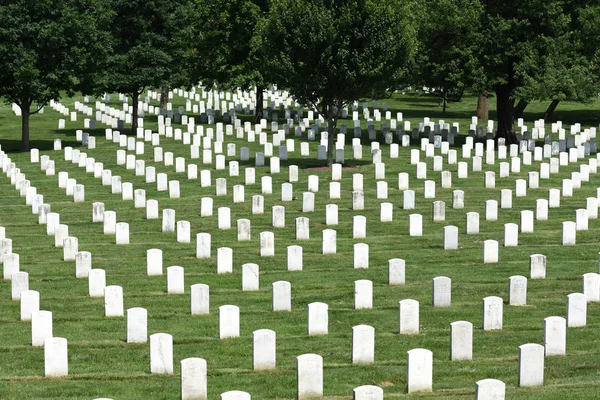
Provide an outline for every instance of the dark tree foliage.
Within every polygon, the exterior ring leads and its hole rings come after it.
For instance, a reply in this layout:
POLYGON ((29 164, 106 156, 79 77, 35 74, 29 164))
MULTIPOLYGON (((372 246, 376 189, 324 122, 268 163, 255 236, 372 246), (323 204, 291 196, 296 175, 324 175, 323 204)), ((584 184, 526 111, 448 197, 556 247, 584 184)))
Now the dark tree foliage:
POLYGON ((262 47, 266 54, 264 67, 271 79, 280 87, 288 90, 303 105, 315 108, 324 108, 329 130, 328 162, 331 166, 333 159, 333 134, 341 109, 351 101, 366 96, 375 97, 395 88, 407 71, 415 48, 415 35, 409 20, 408 4, 401 0, 378 1, 374 0, 274 0, 268 17, 262 26, 262 47))
POLYGON ((196 15, 191 24, 192 38, 191 44, 193 55, 189 60, 191 73, 195 80, 209 86, 216 85, 225 89, 240 88, 244 91, 256 86, 256 120, 263 117, 263 93, 268 83, 263 70, 263 53, 255 38, 257 25, 265 16, 268 11, 268 2, 257 0, 199 0, 196 15))
POLYGON ((30 150, 29 137, 29 118, 51 100, 59 98, 62 91, 71 96, 85 78, 96 71, 106 53, 106 34, 101 28, 107 22, 106 13, 101 9, 102 4, 92 0, 31 1, 27 0, 2 0, 0 5, 0 95, 9 103, 15 103, 21 108, 22 120, 22 139, 21 150, 26 151, 30 150))
POLYGON ((137 133, 138 103, 141 95, 146 89, 166 86, 175 87, 190 84, 184 67, 187 54, 185 43, 187 25, 185 20, 188 3, 184 0, 113 0, 109 2, 113 14, 111 22, 108 27, 111 38, 111 51, 102 74, 95 76, 93 92, 117 92, 126 94, 130 97, 133 110, 132 115, 132 133, 137 133))

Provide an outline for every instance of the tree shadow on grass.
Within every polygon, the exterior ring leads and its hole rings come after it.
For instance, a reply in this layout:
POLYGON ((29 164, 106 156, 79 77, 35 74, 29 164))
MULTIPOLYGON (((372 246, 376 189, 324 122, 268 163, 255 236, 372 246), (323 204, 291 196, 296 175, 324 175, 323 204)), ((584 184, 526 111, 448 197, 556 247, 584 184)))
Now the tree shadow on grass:
MULTIPOLYGON (((309 158, 299 158, 295 159, 289 159, 285 161, 285 164, 282 163, 282 166, 297 165, 299 169, 305 169, 320 168, 327 167, 327 160, 320 160, 309 158)), ((358 168, 361 166, 368 165, 372 164, 370 160, 363 160, 345 159, 343 164, 343 168, 358 168)))
MULTIPOLYGON (((58 138, 61 139, 61 144, 62 148, 69 146, 75 148, 83 147, 81 143, 76 140, 76 129, 62 129, 60 130, 56 129, 52 131, 54 138, 58 138)), ((48 151, 54 149, 54 139, 38 140, 34 139, 30 139, 30 149, 37 149, 41 151, 48 151)), ((3 150, 7 153, 20 153, 22 140, 3 140, 0 141, 3 150)), ((88 132, 90 136, 100 137, 105 135, 104 129, 85 129, 84 132, 88 132)))
MULTIPOLYGON (((559 105, 559 108, 554 113, 552 120, 544 121, 547 123, 559 121, 563 121, 563 127, 568 129, 568 125, 579 123, 583 125, 597 126, 600 119, 600 112, 596 110, 561 110, 559 105)), ((543 118, 544 112, 530 112, 524 111, 523 115, 524 121, 533 121, 540 118, 543 118)))

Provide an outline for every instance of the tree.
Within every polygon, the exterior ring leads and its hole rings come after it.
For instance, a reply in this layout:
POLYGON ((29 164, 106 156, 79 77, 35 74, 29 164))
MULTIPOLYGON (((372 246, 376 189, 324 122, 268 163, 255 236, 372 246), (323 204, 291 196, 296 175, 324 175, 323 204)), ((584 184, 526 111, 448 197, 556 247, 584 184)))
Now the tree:
POLYGON ((419 42, 419 49, 417 56, 418 81, 426 86, 434 88, 440 94, 445 114, 448 97, 454 93, 461 93, 475 82, 482 72, 478 62, 477 54, 480 49, 480 20, 483 9, 478 0, 426 0, 415 2, 414 12, 419 17, 417 27, 419 42))
POLYGON ((487 0, 482 2, 484 6, 482 48, 480 63, 484 71, 483 80, 477 84, 481 88, 489 88, 495 93, 497 104, 497 137, 505 137, 508 143, 517 142, 514 127, 514 102, 520 90, 535 82, 541 82, 547 74, 553 70, 548 63, 556 54, 556 50, 561 47, 555 42, 567 35, 569 28, 570 16, 564 12, 562 0, 487 0))
POLYGON ((490 91, 485 91, 478 94, 478 100, 476 110, 476 117, 480 120, 489 120, 489 99, 491 95, 490 91))
POLYGON ((179 20, 185 15, 187 2, 183 0, 113 0, 110 4, 113 11, 113 19, 109 25, 112 49, 101 75, 96 77, 94 84, 94 92, 118 92, 130 96, 132 104, 132 133, 137 133, 139 96, 148 88, 159 88, 163 86, 177 86, 187 84, 186 71, 183 67, 186 53, 183 39, 187 25, 179 20))
POLYGON ((260 120, 263 116, 263 94, 268 82, 262 69, 263 61, 261 48, 254 45, 257 25, 265 16, 268 11, 268 2, 264 0, 199 0, 197 11, 197 15, 192 24, 193 37, 192 42, 194 57, 190 58, 190 69, 195 80, 200 81, 209 86, 217 85, 227 89, 237 89, 248 90, 256 85, 256 106, 255 119, 260 120))
POLYGON ((514 127, 514 104, 516 97, 526 101, 532 90, 542 92, 539 85, 546 84, 548 88, 557 85, 551 85, 552 74, 560 79, 560 71, 566 71, 569 66, 557 62, 560 58, 560 51, 565 49, 565 43, 569 43, 572 19, 570 11, 577 1, 568 2, 560 0, 484 0, 483 28, 484 27, 480 62, 484 71, 484 79, 479 83, 479 87, 491 89, 495 93, 498 124, 496 136, 506 138, 508 143, 517 142, 514 127))
POLYGON ((278 87, 288 89, 298 102, 306 106, 317 108, 321 103, 328 125, 328 165, 333 163, 333 140, 334 132, 341 109, 351 101, 364 96, 374 97, 396 87, 407 71, 413 56, 415 45, 415 32, 407 16, 410 15, 406 2, 399 0, 380 2, 376 0, 273 0, 270 13, 261 28, 263 41, 259 44, 266 52, 264 68, 278 87))
POLYGON ((15 103, 21 108, 22 124, 21 151, 30 151, 30 116, 40 111, 42 107, 51 100, 59 98, 62 90, 69 95, 73 93, 83 76, 97 67, 105 53, 103 45, 105 37, 99 26, 106 22, 106 15, 96 1, 71 0, 57 1, 2 0, 0 4, 0 80, 0 95, 9 103, 15 103))
MULTIPOLYGON (((567 18, 567 28, 558 36, 546 43, 549 49, 544 55, 542 61, 537 63, 541 66, 541 73, 534 77, 526 75, 522 86, 515 90, 515 95, 520 99, 519 103, 515 108, 516 117, 520 117, 522 112, 529 101, 534 100, 552 100, 543 116, 544 120, 550 120, 555 109, 561 101, 586 102, 596 94, 597 84, 594 80, 594 76, 591 70, 593 65, 593 54, 584 54, 584 47, 593 42, 595 38, 585 38, 581 36, 585 29, 585 22, 581 20, 582 6, 586 3, 579 0, 574 0, 563 3, 563 13, 567 18)), ((586 9, 590 9, 589 5, 586 9)))

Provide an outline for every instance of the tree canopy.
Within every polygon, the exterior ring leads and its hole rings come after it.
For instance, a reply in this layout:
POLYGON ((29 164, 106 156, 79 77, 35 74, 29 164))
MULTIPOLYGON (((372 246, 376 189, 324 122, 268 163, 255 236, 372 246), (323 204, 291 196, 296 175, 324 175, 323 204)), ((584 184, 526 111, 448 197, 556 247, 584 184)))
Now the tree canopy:
POLYGON ((559 62, 561 42, 569 34, 570 16, 564 9, 564 2, 560 0, 490 0, 483 3, 482 25, 483 31, 479 63, 483 70, 482 81, 478 82, 480 87, 486 87, 495 92, 497 104, 497 136, 506 138, 509 143, 516 142, 514 126, 514 102, 519 93, 531 93, 534 89, 541 90, 541 87, 531 89, 533 84, 537 85, 541 82, 546 82, 550 88, 551 75, 556 69, 552 67, 552 62, 559 62))
POLYGON ((101 73, 95 77, 93 92, 119 92, 131 96, 133 110, 132 115, 132 132, 136 133, 139 97, 147 88, 156 88, 166 85, 190 85, 184 66, 186 53, 184 40, 186 24, 179 20, 185 16, 187 2, 183 0, 113 0, 109 2, 112 12, 112 17, 109 28, 111 50, 101 73))
POLYGON ((101 3, 91 0, 66 0, 57 2, 48 0, 31 1, 25 0, 0 1, 0 82, 0 95, 9 103, 15 103, 21 108, 22 118, 22 151, 29 151, 29 116, 37 112, 52 99, 58 99, 61 92, 72 93, 85 76, 96 70, 106 52, 105 46, 106 36, 101 27, 106 21, 106 15, 101 3))
POLYGON ((271 78, 279 87, 287 89, 301 104, 316 108, 320 103, 326 107, 329 133, 328 160, 332 163, 333 129, 343 106, 362 96, 376 96, 396 87, 405 75, 412 60, 416 40, 415 33, 409 20, 408 4, 400 0, 381 2, 373 0, 274 0, 268 17, 262 27, 262 45, 266 53, 265 68, 271 78))
POLYGON ((192 39, 191 43, 193 56, 189 58, 189 66, 193 79, 209 86, 216 85, 222 88, 230 89, 239 88, 247 90, 257 86, 256 101, 256 119, 262 118, 263 92, 269 82, 265 76, 262 68, 263 62, 263 53, 260 47, 254 46, 256 39, 256 27, 263 18, 268 10, 268 2, 264 0, 199 0, 197 4, 196 15, 191 22, 192 39))
POLYGON ((481 78, 482 71, 478 60, 481 38, 481 15, 484 9, 478 0, 426 0, 414 2, 413 16, 418 22, 416 23, 419 41, 419 46, 417 54, 415 81, 426 86, 436 89, 441 95, 445 112, 447 98, 453 93, 457 97, 481 78))

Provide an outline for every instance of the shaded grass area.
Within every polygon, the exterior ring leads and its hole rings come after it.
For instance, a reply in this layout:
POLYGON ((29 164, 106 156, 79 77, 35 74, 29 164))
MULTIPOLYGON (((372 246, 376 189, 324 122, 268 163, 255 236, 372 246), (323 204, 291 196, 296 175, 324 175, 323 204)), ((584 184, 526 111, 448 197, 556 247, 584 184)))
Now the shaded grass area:
MULTIPOLYGON (((453 189, 441 188, 440 173, 432 171, 432 160, 428 158, 428 179, 436 181, 436 200, 446 201, 446 222, 431 221, 431 199, 424 199, 423 181, 417 180, 408 148, 400 148, 400 159, 390 159, 387 146, 382 145, 390 198, 376 200, 376 183, 367 145, 363 147, 364 160, 351 161, 351 148, 345 148, 351 170, 343 171, 341 200, 329 199, 330 172, 315 168, 323 164, 299 156, 299 140, 280 174, 272 174, 274 194, 265 195, 265 215, 251 215, 251 195, 261 193, 260 176, 269 175, 268 167, 257 167, 257 185, 246 186, 245 203, 232 204, 232 185, 245 183, 243 169, 254 165, 253 160, 240 163, 240 177, 230 177, 227 171, 211 169, 213 187, 201 188, 198 181, 188 181, 186 174, 152 161, 152 148, 147 142, 144 156, 137 157, 181 183, 182 199, 173 199, 115 161, 118 145, 104 141, 104 129, 89 132, 97 137, 97 149, 84 151, 136 188, 146 189, 147 199, 158 199, 160 209, 176 209, 176 219, 191 221, 192 233, 212 233, 212 258, 195 259, 195 243, 177 243, 175 234, 161 233, 161 220, 145 220, 145 209, 137 209, 88 174, 51 149, 55 136, 76 148, 75 131, 84 124, 67 122, 67 130, 56 130, 58 115, 47 107, 46 113, 32 118, 32 145, 56 161, 56 171, 66 171, 86 187, 86 202, 76 204, 57 187, 57 176, 47 177, 29 159, 29 153, 10 153, 12 159, 68 226, 70 234, 79 238, 79 249, 92 252, 94 268, 106 269, 107 283, 123 285, 126 307, 148 308, 148 333, 167 332, 174 336, 174 376, 149 375, 149 345, 125 344, 126 318, 104 318, 104 300, 87 297, 87 279, 75 279, 75 264, 62 261, 62 250, 54 248, 53 241, 5 176, 0 178, 0 224, 13 241, 13 251, 21 255, 21 270, 30 273, 30 288, 40 292, 41 309, 53 311, 54 335, 69 339, 69 378, 49 379, 43 378, 43 349, 30 347, 30 323, 19 321, 19 304, 10 300, 10 282, 0 284, 0 397, 10 399, 46 398, 83 399, 106 397, 117 399, 179 399, 179 361, 189 356, 207 359, 209 397, 216 400, 225 390, 246 390, 256 399, 293 399, 296 391, 296 356, 314 352, 324 357, 324 385, 326 398, 350 399, 354 387, 370 383, 383 387, 386 397, 473 399, 476 380, 493 377, 507 383, 507 397, 525 399, 596 398, 598 391, 600 306, 588 304, 588 327, 567 330, 567 356, 546 358, 545 386, 531 389, 517 388, 518 346, 525 343, 543 343, 543 318, 554 315, 566 316, 566 295, 582 291, 582 273, 597 272, 599 220, 591 220, 589 231, 577 233, 577 247, 560 247, 561 221, 574 220, 576 208, 585 208, 586 197, 595 197, 600 180, 596 174, 569 198, 561 198, 561 208, 549 210, 550 221, 536 221, 533 234, 520 234, 518 248, 503 248, 503 223, 519 222, 520 210, 535 210, 535 199, 548 197, 548 189, 557 187, 579 167, 568 165, 523 198, 513 198, 513 208, 499 210, 499 221, 485 221, 485 199, 500 199, 500 188, 514 189, 515 179, 527 179, 527 172, 540 170, 537 162, 506 178, 499 179, 499 163, 483 167, 496 172, 496 189, 484 189, 483 172, 469 172, 469 179, 457 179, 457 166, 444 164, 453 174, 453 189), (529 275, 529 254, 546 254, 548 263, 547 280, 528 280, 528 305, 520 308, 504 304, 504 329, 500 332, 482 331, 481 298, 494 295, 507 300, 509 275, 529 275), (406 351, 422 346, 434 353, 434 393, 406 396, 406 351), (164 266, 179 265, 185 268, 186 295, 167 295, 166 276, 146 276, 146 250, 159 247, 164 253, 164 266), (252 372, 252 331, 265 328, 277 331, 277 370, 266 372, 252 372), (454 362, 449 361, 450 322, 464 320, 474 323, 474 361, 454 362), (368 367, 351 365, 352 325, 371 324, 376 330, 375 364, 368 367), (131 245, 117 247, 114 236, 103 235, 102 224, 92 224, 92 201, 104 201, 107 210, 116 210, 118 222, 129 222, 131 245), (420 301, 420 335, 398 335, 398 301, 409 298, 420 301), (226 304, 240 305, 241 338, 218 340, 218 306, 226 304), (307 336, 307 304, 317 301, 329 304, 329 336, 307 336), (271 312, 271 283, 283 279, 292 283, 292 313, 271 312), (431 307, 431 278, 445 275, 452 279, 452 307, 445 309, 431 307), (190 284, 207 283, 211 291, 211 315, 190 316, 190 284), (373 280, 373 310, 353 310, 355 279, 373 280), (255 261, 260 267, 260 291, 241 291, 241 264, 255 261), (397 189, 397 173, 409 172, 416 199, 416 210, 402 210, 402 192, 397 189), (387 259, 405 258, 407 285, 387 285, 387 259), (280 202, 280 185, 287 180, 287 165, 299 165, 300 174, 292 202, 280 202), (321 178, 313 213, 302 214, 302 198, 310 174, 321 178), (352 173, 364 174, 365 211, 352 211, 352 173), (300 243, 304 252, 304 271, 287 272, 286 246, 300 243), (216 275, 216 248, 233 248, 234 273, 216 275), (370 269, 353 270, 353 244, 370 244, 370 269), (259 257, 258 236, 262 230, 275 232, 275 257, 259 257), (337 255, 321 255, 321 231, 329 227, 337 230, 337 255), (459 251, 443 251, 443 226, 452 225, 459 227, 459 251), (483 240, 500 241, 500 263, 482 264, 483 240), (294 219, 299 216, 310 217, 311 239, 296 242, 294 219), (235 220, 248 217, 252 224, 252 242, 237 242, 235 220), (423 237, 408 237, 408 214, 423 214, 423 237), (352 239, 352 216, 367 217, 367 239, 352 239), (217 207, 231 207, 232 230, 217 230, 217 207), (286 228, 271 227, 271 206, 286 205, 286 228), (467 211, 480 212, 480 235, 465 235, 467 211), (379 204, 386 201, 394 203, 394 221, 379 223, 379 204), (325 226, 325 204, 339 205, 339 225, 325 226), (214 197, 214 216, 199 217, 201 197, 214 197), (465 190, 465 209, 452 209, 452 190, 465 190), (214 179, 227 178, 228 196, 215 196, 214 179)), ((400 111, 415 124, 424 116, 443 118, 434 98, 411 95, 385 100, 391 110, 400 111)), ((18 148, 20 121, 4 106, 0 110, 0 143, 4 151, 18 148)), ((445 121, 461 123, 461 133, 468 127, 476 99, 470 97, 451 105, 445 121)), ((204 168, 199 160, 189 160, 189 146, 161 136, 161 147, 204 168)), ((593 119, 593 106, 565 105, 566 115, 593 119)), ((252 155, 262 147, 226 136, 226 141, 249 147, 252 155)), ((146 118, 146 128, 156 129, 156 118, 146 118)), ((536 109, 546 106, 532 104, 529 125, 536 109)), ((316 142, 312 142, 311 155, 316 156, 316 142)), ((177 96, 175 105, 185 104, 177 96)), ((362 143, 368 143, 365 130, 362 143)))

